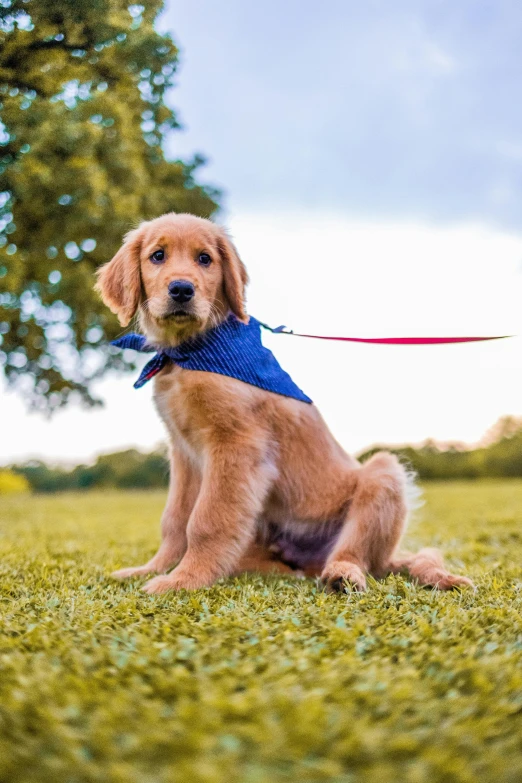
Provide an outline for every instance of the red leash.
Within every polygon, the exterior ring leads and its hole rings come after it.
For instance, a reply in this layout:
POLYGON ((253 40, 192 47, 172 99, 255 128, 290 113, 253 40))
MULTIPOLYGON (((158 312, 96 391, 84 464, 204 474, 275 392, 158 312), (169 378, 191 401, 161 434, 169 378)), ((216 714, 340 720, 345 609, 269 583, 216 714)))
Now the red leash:
POLYGON ((461 343, 485 341, 510 338, 512 335, 478 337, 479 336, 461 337, 403 337, 369 338, 345 337, 297 333, 291 330, 286 330, 286 326, 281 326, 272 328, 265 324, 260 324, 274 333, 286 334, 316 339, 363 343, 405 345, 425 345, 438 344, 461 343))

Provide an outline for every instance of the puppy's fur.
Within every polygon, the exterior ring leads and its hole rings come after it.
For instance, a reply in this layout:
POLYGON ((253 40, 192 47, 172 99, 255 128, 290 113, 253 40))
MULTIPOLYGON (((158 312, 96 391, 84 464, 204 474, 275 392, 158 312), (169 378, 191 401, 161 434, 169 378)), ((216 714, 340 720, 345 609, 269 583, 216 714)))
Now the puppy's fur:
MULTIPOLYGON (((396 553, 408 517, 408 476, 393 454, 381 452, 362 464, 344 452, 328 430, 316 407, 214 373, 185 370, 171 363, 155 378, 154 400, 169 433, 171 469, 170 489, 161 524, 163 538, 157 554, 145 565, 116 571, 117 579, 158 572, 143 588, 150 593, 209 586, 221 577, 249 570, 318 575, 330 589, 339 590, 349 585, 358 590, 365 590, 367 572, 379 577, 405 568, 422 584, 444 589, 472 584, 468 579, 448 573, 437 550, 424 549, 416 555, 396 553)), ((246 270, 227 234, 213 223, 193 216, 172 213, 145 223, 129 233, 114 259, 100 269, 97 286, 105 303, 117 314, 123 327, 138 313, 140 326, 151 344, 171 347, 219 323, 231 312, 246 323, 245 294, 246 270), (168 284, 179 279, 193 284, 196 293, 189 303, 176 304, 168 294, 168 284)))

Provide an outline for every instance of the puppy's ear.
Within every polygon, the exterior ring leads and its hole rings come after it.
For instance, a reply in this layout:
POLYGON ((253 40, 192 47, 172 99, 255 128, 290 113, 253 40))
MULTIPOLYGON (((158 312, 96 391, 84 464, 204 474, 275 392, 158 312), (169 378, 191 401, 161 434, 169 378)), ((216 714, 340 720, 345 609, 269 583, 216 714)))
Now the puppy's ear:
POLYGON ((237 251, 233 244, 224 231, 218 236, 218 244, 223 266, 223 285, 225 295, 231 310, 241 322, 248 323, 249 318, 246 312, 245 293, 245 288, 248 282, 248 275, 245 267, 239 256, 237 251))
POLYGON ((139 269, 140 260, 141 236, 140 230, 136 229, 127 234, 123 245, 110 262, 101 267, 97 272, 98 279, 95 288, 101 295, 102 300, 118 317, 121 326, 127 326, 138 308, 141 290, 141 281, 139 269))

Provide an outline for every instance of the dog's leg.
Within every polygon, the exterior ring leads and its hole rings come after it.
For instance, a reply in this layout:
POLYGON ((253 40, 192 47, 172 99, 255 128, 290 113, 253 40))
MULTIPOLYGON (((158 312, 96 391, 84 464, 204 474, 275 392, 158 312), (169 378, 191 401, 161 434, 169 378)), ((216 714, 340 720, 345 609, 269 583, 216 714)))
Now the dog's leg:
POLYGON ((394 555, 389 564, 388 570, 394 573, 400 573, 406 571, 422 585, 434 587, 441 590, 445 590, 460 587, 474 587, 473 582, 465 577, 452 574, 446 570, 442 555, 436 548, 424 548, 415 554, 405 552, 394 555))
POLYGON ((158 551, 148 562, 141 566, 120 569, 112 573, 112 577, 120 580, 128 578, 143 576, 152 573, 165 573, 183 557, 187 546, 186 535, 186 528, 199 491, 200 481, 194 470, 186 458, 180 453, 173 450, 170 459, 170 483, 167 501, 161 520, 161 528, 162 540, 158 551))
POLYGON ((381 451, 357 469, 355 491, 352 497, 346 522, 342 529, 321 575, 322 580, 330 590, 342 591, 348 582, 355 590, 364 591, 366 586, 365 574, 369 572, 379 576, 384 573, 405 528, 407 514, 406 489, 407 477, 405 471, 393 455, 381 451))
POLYGON ((273 477, 274 467, 262 455, 263 444, 250 445, 248 450, 233 443, 216 447, 207 455, 205 471, 199 495, 187 527, 187 551, 178 566, 168 575, 155 577, 142 588, 148 593, 161 593, 171 589, 194 589, 211 585, 219 578, 232 572, 254 537, 256 520, 261 512, 264 500, 273 477))
POLYGON ((347 519, 321 576, 329 589, 340 591, 349 583, 356 590, 364 590, 366 585, 365 573, 370 573, 379 578, 390 572, 406 570, 422 584, 441 589, 473 585, 469 579, 451 574, 446 570, 440 553, 433 549, 423 549, 417 554, 397 555, 396 551, 405 528, 408 511, 409 477, 394 455, 382 452, 375 455, 359 468, 355 492, 352 499, 347 519))

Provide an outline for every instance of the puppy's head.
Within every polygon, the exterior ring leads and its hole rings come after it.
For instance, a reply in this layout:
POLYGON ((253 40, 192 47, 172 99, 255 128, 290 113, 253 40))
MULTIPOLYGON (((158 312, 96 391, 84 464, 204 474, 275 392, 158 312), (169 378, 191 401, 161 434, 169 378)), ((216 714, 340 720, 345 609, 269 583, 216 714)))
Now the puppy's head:
POLYGON ((97 288, 104 302, 118 317, 122 326, 127 326, 134 315, 138 312, 141 327, 151 342, 163 345, 173 345, 220 322, 232 311, 243 322, 249 321, 245 309, 245 287, 248 279, 245 268, 224 230, 207 220, 186 214, 170 213, 151 221, 128 233, 122 247, 110 262, 104 265, 98 272, 97 288))

